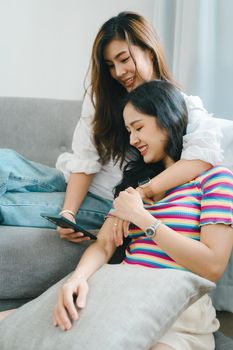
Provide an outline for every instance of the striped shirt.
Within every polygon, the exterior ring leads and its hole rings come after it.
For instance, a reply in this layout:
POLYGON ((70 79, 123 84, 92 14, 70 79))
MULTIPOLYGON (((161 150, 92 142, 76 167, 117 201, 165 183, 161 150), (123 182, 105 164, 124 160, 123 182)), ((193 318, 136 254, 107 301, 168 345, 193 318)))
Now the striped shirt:
MULTIPOLYGON (((195 179, 185 184, 172 189, 166 192, 166 196, 161 200, 156 203, 152 201, 144 202, 144 206, 155 218, 159 219, 170 228, 182 235, 200 241, 200 228, 202 225, 215 224, 219 223, 229 225, 233 225, 233 173, 227 169, 219 166, 216 166, 203 173, 195 179)), ((131 224, 129 230, 129 236, 131 240, 126 250, 126 256, 123 263, 128 264, 135 264, 153 268, 168 268, 185 269, 178 264, 169 256, 152 240, 146 237, 143 231, 135 225, 131 224)))

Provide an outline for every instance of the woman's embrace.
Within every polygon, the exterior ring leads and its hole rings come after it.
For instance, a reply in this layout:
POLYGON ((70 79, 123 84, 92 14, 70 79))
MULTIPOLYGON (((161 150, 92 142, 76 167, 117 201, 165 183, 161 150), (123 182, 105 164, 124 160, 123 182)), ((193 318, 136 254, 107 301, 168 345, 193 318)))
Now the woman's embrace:
MULTIPOLYGON (((109 214, 98 235, 98 240, 87 249, 73 274, 60 290, 58 300, 54 310, 54 325, 59 326, 64 330, 72 328, 72 322, 78 320, 79 309, 85 308, 88 291, 88 278, 97 270, 110 259, 117 245, 112 235, 115 219, 119 218, 131 222, 128 233, 131 238, 123 264, 133 264, 156 268, 185 269, 212 281, 217 281, 223 273, 228 261, 233 246, 233 230, 232 226, 233 218, 233 175, 228 169, 216 166, 204 172, 192 181, 174 188, 165 192, 160 200, 156 202, 151 198, 145 199, 143 204, 140 194, 133 188, 128 186, 131 181, 133 186, 137 185, 138 181, 155 176, 178 160, 182 149, 182 140, 187 124, 187 113, 185 103, 181 94, 176 88, 166 81, 154 81, 144 84, 130 92, 126 99, 123 114, 125 126, 128 132, 130 144, 137 150, 137 156, 126 165, 122 181, 115 190, 120 194, 114 201, 114 208, 109 214), (74 294, 78 299, 73 299, 74 294), (128 187, 124 189, 126 183, 128 187)), ((183 313, 168 331, 152 349, 214 349, 214 342, 212 333, 218 329, 218 322, 209 296, 206 294, 183 313), (188 328, 192 327, 192 332, 187 336, 188 328), (206 311, 200 314, 199 309, 206 311), (181 346, 186 343, 186 347, 181 346)))
MULTIPOLYGON (((58 289, 55 285, 42 296, 19 309, 0 323, 0 347, 7 344, 3 349, 10 350, 7 346, 10 338, 20 345, 21 329, 29 319, 35 333, 41 336, 41 349, 48 349, 46 340, 58 341, 61 349, 74 347, 79 340, 75 333, 81 323, 81 315, 87 315, 93 277, 98 287, 99 272, 103 271, 118 246, 122 245, 124 238, 129 237, 124 260, 111 268, 112 275, 106 274, 111 280, 101 292, 101 297, 107 295, 115 269, 120 284, 119 268, 134 273, 137 268, 139 275, 147 275, 148 271, 174 274, 191 275, 200 280, 217 281, 222 275, 227 265, 233 247, 233 173, 226 168, 217 166, 221 161, 222 151, 220 141, 221 135, 214 118, 209 117, 198 98, 188 97, 177 88, 166 66, 159 43, 149 24, 139 15, 132 13, 122 13, 104 23, 97 35, 93 45, 90 93, 86 93, 82 116, 74 133, 73 154, 63 154, 58 161, 58 175, 67 175, 67 190, 61 214, 73 221, 82 222, 78 212, 82 215, 81 204, 86 196, 91 197, 88 208, 94 221, 99 211, 98 228, 104 215, 108 213, 96 241, 87 248, 75 270, 58 289), (56 291, 56 302, 47 302, 46 296, 52 291, 56 291), (112 189, 115 185, 115 195, 112 208, 112 189), (70 334, 74 334, 75 342, 68 341, 70 334), (50 337, 44 337, 44 326, 50 337), (60 329, 70 331, 64 333, 60 329)), ((148 342, 141 350, 214 350, 214 340, 213 333, 220 327, 209 294, 204 295, 182 312, 174 316, 175 323, 158 338, 148 342)), ((72 230, 58 228, 61 238, 77 243, 87 239, 72 230)), ((94 335, 88 325, 82 333, 84 340, 93 337, 94 341, 107 335, 103 332, 94 335)), ((128 279, 120 290, 116 288, 112 294, 119 292, 127 301, 135 296, 127 293, 127 284, 133 283, 128 279)), ((143 292, 133 307, 138 307, 148 297, 145 283, 138 287, 143 292)), ((172 297, 176 298, 175 291, 171 290, 171 297, 166 308, 172 309, 172 297)), ((111 314, 124 313, 118 303, 111 314)), ((100 316, 97 323, 101 331, 105 318, 100 316)), ((116 349, 137 349, 131 337, 132 348, 121 346, 116 349)), ((150 293, 159 288, 160 279, 150 293)), ((10 311, 0 314, 2 320, 10 311)), ((85 217, 84 226, 91 224, 85 217)), ((94 295, 97 304, 102 300, 94 295)), ((27 349, 38 350, 33 345, 27 349)), ((95 309, 88 320, 95 316, 95 309)), ((141 327, 133 332, 141 333, 141 327)), ((106 346, 100 350, 113 349, 106 346)), ((120 316, 117 324, 122 325, 120 316)), ((163 289, 170 287, 169 282, 163 289)), ((178 278, 177 284, 183 282, 178 278)))

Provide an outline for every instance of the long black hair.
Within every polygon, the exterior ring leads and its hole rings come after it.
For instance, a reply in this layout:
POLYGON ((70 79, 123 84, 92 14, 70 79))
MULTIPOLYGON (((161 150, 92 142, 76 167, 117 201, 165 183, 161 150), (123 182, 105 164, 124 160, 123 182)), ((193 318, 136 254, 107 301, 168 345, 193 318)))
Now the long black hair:
MULTIPOLYGON (((172 84, 163 80, 155 80, 141 85, 129 93, 126 97, 123 104, 122 111, 129 102, 139 112, 150 116, 156 119, 156 123, 161 129, 166 131, 167 136, 167 142, 165 148, 165 152, 172 160, 176 161, 180 159, 183 143, 183 136, 186 132, 188 114, 185 101, 180 91, 172 84)), ((120 183, 116 186, 114 191, 115 197, 119 194, 119 192, 130 186, 134 187, 134 188, 138 186, 138 182, 147 178, 152 178, 157 175, 165 169, 162 161, 146 164, 138 151, 134 147, 129 147, 130 151, 128 159, 123 171, 123 177, 120 183)), ((121 135, 123 143, 129 143, 129 135, 122 133, 121 135)))

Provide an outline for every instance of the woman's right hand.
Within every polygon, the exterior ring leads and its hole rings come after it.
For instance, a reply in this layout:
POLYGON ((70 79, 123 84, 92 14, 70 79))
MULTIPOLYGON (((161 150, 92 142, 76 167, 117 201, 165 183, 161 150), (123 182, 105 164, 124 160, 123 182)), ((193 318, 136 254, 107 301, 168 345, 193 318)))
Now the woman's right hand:
POLYGON ((78 320, 79 315, 78 314, 77 308, 81 309, 85 308, 87 295, 89 289, 88 284, 85 278, 81 276, 77 277, 73 276, 67 280, 63 286, 59 290, 57 302, 53 310, 53 323, 55 327, 60 327, 63 331, 71 329, 72 325, 72 322, 78 320))
MULTIPOLYGON (((75 243, 78 243, 89 240, 91 239, 88 237, 84 237, 83 233, 81 232, 76 232, 72 229, 68 228, 63 228, 58 226, 57 229, 61 239, 65 239, 75 243)), ((74 217, 70 214, 68 213, 64 213, 62 216, 75 223, 76 223, 76 221, 74 217)))

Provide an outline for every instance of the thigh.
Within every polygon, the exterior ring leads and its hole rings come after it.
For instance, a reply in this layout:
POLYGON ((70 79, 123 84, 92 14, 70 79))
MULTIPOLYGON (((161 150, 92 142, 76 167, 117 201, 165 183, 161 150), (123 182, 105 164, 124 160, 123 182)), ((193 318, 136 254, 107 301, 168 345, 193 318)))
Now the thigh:
POLYGON ((219 323, 216 317, 215 309, 213 308, 212 303, 210 297, 206 294, 184 311, 171 327, 159 340, 162 344, 174 347, 175 350, 214 350, 215 347, 213 334, 219 327, 219 323))
POLYGON ((49 228, 56 228, 56 226, 40 216, 41 212, 52 213, 59 213, 63 205, 64 199, 64 192, 49 192, 51 193, 43 192, 7 192, 4 196, 0 197, 0 220, 2 225, 17 226, 49 228))
POLYGON ((10 191, 25 192, 42 192, 65 191, 66 187, 65 179, 61 171, 57 170, 56 168, 52 167, 32 161, 24 157, 18 153, 12 150, 8 149, 0 149, 0 195, 2 195, 6 192, 10 191))
POLYGON ((77 216, 77 220, 80 225, 87 229, 100 229, 104 221, 104 219, 107 213, 108 213, 112 206, 112 201, 88 192, 80 208, 77 216))

